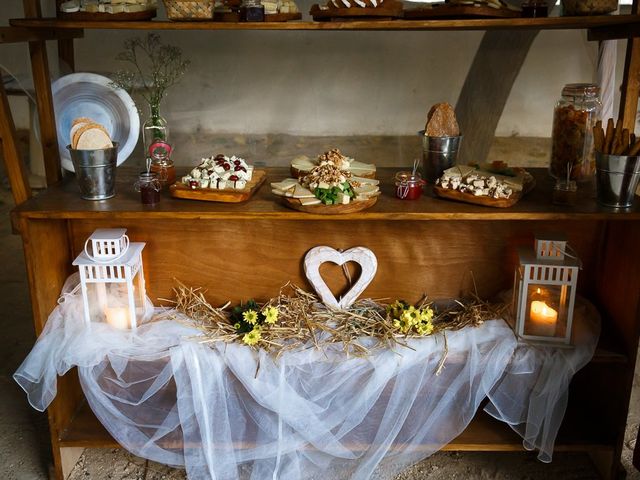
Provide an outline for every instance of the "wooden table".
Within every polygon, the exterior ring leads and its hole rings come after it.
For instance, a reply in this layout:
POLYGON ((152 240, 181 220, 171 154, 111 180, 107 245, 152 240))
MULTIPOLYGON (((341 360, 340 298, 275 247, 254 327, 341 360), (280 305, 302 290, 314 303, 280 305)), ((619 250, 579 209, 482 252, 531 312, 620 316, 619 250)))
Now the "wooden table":
MULTIPOLYGON (((365 295, 417 301, 425 292, 433 298, 458 296, 476 283, 479 295, 485 298, 511 286, 519 245, 532 246, 534 232, 563 231, 585 264, 579 279, 579 292, 595 304, 603 315, 603 334, 593 361, 577 374, 572 385, 569 409, 557 443, 557 450, 588 451, 597 462, 604 477, 614 476, 621 450, 639 332, 640 268, 640 207, 623 214, 596 206, 593 190, 581 189, 579 207, 556 207, 551 204, 552 183, 545 170, 533 171, 538 187, 510 209, 493 209, 436 199, 430 194, 417 201, 400 201, 393 196, 392 169, 379 169, 383 193, 376 205, 367 211, 337 217, 310 215, 285 208, 270 191, 269 182, 288 177, 287 169, 269 169, 267 180, 252 200, 242 204, 224 204, 173 199, 166 194, 156 207, 143 206, 133 188, 136 172, 119 168, 118 195, 109 201, 83 201, 72 178, 24 202, 12 212, 12 222, 23 238, 36 327, 40 333, 66 279, 73 271, 71 262, 93 230, 100 227, 124 227, 132 240, 148 242, 144 254, 147 294, 153 299, 170 296, 175 277, 191 286, 205 287, 213 304, 254 298, 261 300, 273 297, 288 280, 308 289, 300 263, 307 250, 321 244, 343 249, 360 245, 372 249, 379 259, 379 271, 365 295)), ((49 410, 54 454, 62 475, 84 447, 111 447, 115 444, 86 406, 74 371, 60 379, 58 395, 49 410)), ((506 426, 479 414, 466 431, 446 448, 450 450, 522 450, 521 439, 506 426)), ((322 268, 334 291, 345 286, 338 268, 322 268)))

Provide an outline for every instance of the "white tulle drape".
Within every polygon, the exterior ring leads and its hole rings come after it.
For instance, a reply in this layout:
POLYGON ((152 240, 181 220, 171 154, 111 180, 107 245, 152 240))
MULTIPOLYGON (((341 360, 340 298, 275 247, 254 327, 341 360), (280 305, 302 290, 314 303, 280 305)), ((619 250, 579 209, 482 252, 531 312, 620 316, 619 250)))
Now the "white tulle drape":
MULTIPOLYGON (((78 294, 70 294, 74 282, 67 282, 65 302, 55 309, 33 350, 14 376, 35 408, 43 411, 56 395, 56 376, 76 365, 86 398, 98 419, 122 446, 138 456, 176 466, 184 466, 191 479, 347 479, 389 478, 402 469, 425 458, 458 436, 470 422, 483 400, 489 395, 496 409, 491 413, 513 424, 542 419, 546 423, 535 430, 548 432, 541 442, 526 429, 528 442, 537 449, 552 445, 564 411, 556 405, 561 394, 579 363, 549 362, 517 342, 511 330, 503 320, 486 321, 482 326, 408 341, 410 348, 374 349, 368 358, 346 357, 339 345, 319 351, 310 344, 298 350, 286 352, 276 359, 264 351, 237 344, 203 343, 198 330, 189 326, 189 319, 152 321, 141 325, 136 333, 116 330, 106 325, 92 324, 90 329, 84 326, 78 294), (534 375, 548 392, 535 408, 527 399, 534 375), (524 401, 519 409, 502 407, 513 387, 524 401), (532 372, 554 367, 554 375, 547 375, 548 382, 532 372), (563 380, 557 380, 556 368, 566 368, 563 380), (445 340, 448 352, 443 368, 437 371, 445 350, 445 340), (535 418, 521 413, 537 408, 535 418)), ((570 356, 583 350, 575 349, 557 355, 570 356)))

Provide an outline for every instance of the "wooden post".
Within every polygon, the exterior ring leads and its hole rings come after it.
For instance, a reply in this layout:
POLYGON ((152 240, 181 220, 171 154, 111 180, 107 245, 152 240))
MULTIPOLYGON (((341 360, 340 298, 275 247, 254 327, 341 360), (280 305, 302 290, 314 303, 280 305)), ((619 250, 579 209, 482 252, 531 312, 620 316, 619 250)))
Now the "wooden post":
POLYGON ((28 182, 28 178, 21 160, 16 141, 16 132, 5 89, 3 83, 0 81, 0 137, 2 140, 3 156, 6 169, 15 203, 17 205, 27 200, 31 195, 31 190, 28 182))
POLYGON ((538 29, 528 31, 489 31, 485 32, 463 86, 455 109, 460 125, 461 132, 464 136, 463 142, 458 163, 465 164, 470 162, 481 163, 486 160, 495 135, 495 131, 516 78, 534 40, 538 33, 538 29))
POLYGON ((61 39, 57 41, 58 47, 58 57, 62 73, 62 66, 65 65, 69 67, 71 72, 75 71, 74 44, 74 40, 71 38, 67 39, 61 39))
MULTIPOLYGON (((623 81, 621 89, 621 96, 619 114, 619 118, 622 120, 623 128, 628 128, 631 132, 635 132, 635 127, 638 104, 638 98, 640 94, 640 37, 636 37, 628 38, 624 70, 623 81)), ((638 15, 639 13, 638 0, 634 0, 632 8, 632 13, 638 15)))
MULTIPOLYGON (((47 184, 52 185, 62 179, 58 146, 55 117, 53 106, 46 45, 45 41, 31 41, 29 45, 34 86, 36 94, 40 129, 40 134, 43 151, 47 184)), ((23 0, 25 18, 41 17, 40 5, 38 0, 23 0)))

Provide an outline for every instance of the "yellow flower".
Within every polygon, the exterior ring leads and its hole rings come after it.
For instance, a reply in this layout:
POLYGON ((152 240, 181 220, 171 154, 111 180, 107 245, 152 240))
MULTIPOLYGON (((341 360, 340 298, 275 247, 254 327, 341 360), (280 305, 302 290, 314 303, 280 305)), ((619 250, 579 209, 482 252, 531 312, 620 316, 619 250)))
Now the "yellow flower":
POLYGON ((432 320, 434 313, 432 309, 428 307, 426 307, 420 311, 420 318, 423 322, 430 321, 432 320))
POLYGON ((275 324, 278 318, 279 311, 278 311, 277 307, 269 306, 271 307, 266 307, 263 312, 263 313, 265 317, 265 322, 269 324, 275 324))
POLYGON ((393 324, 394 328, 400 329, 401 328, 401 324, 400 320, 396 320, 398 319, 394 320, 393 319, 393 324))
POLYGON ((251 346, 257 344, 261 338, 261 332, 259 328, 255 328, 250 332, 248 333, 243 336, 243 342, 246 344, 251 346))
POLYGON ((256 324, 258 317, 257 313, 254 310, 250 309, 243 312, 243 319, 248 323, 254 325, 256 324))
POLYGON ((417 330, 420 335, 427 335, 431 334, 433 330, 433 326, 431 322, 427 322, 425 323, 421 323, 417 326, 417 330))
POLYGON ((419 315, 416 314, 415 310, 413 311, 409 310, 405 310, 400 317, 400 320, 407 324, 410 328, 413 325, 417 324, 419 321, 419 315))
POLYGON ((234 328, 237 330, 241 328, 241 324, 239 322, 234 324, 234 328))

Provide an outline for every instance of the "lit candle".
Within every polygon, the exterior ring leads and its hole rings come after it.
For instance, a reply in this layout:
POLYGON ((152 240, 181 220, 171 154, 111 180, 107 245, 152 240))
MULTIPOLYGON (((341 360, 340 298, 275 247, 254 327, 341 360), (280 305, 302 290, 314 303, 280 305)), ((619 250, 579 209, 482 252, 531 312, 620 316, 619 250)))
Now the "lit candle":
POLYGON ((531 326, 530 331, 532 335, 553 336, 555 335, 558 312, 552 308, 548 306, 544 301, 531 301, 530 318, 531 326))
POLYGON ((105 308, 105 318, 107 323, 117 329, 125 330, 130 328, 129 319, 129 309, 126 307, 114 307, 110 308, 105 308))

